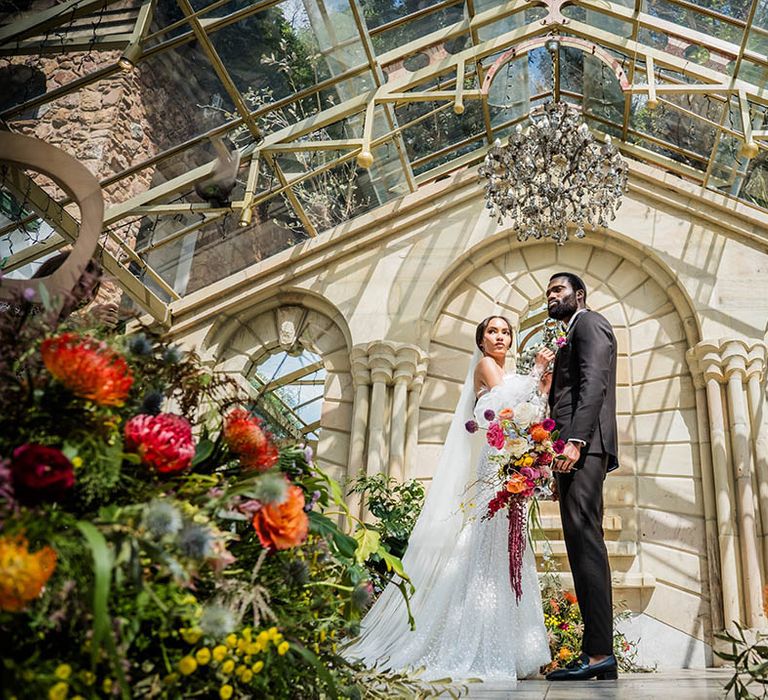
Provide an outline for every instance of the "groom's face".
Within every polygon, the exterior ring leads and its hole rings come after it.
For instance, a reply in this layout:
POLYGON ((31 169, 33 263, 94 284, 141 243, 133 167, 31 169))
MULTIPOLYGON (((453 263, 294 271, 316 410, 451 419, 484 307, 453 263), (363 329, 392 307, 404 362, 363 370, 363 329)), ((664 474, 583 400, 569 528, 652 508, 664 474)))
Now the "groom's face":
POLYGON ((556 277, 550 281, 546 294, 548 315, 552 318, 558 320, 565 320, 570 318, 579 309, 577 295, 567 277, 556 277))

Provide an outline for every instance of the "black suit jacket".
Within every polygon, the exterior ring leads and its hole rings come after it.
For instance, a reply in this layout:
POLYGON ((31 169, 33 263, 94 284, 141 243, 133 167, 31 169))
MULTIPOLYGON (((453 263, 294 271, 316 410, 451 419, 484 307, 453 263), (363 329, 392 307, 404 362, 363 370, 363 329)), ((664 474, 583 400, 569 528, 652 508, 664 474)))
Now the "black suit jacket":
POLYGON ((556 422, 562 439, 579 439, 587 442, 582 454, 609 454, 608 472, 618 468, 618 444, 616 416, 616 377, 617 343, 610 323, 599 313, 588 310, 576 318, 569 332, 566 344, 557 351, 549 397, 550 415, 556 422))

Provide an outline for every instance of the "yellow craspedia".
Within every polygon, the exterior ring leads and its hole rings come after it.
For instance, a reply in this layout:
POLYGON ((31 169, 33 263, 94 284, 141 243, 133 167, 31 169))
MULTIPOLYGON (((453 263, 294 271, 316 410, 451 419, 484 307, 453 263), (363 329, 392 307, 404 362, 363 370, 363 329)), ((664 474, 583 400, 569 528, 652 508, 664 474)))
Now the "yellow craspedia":
POLYGON ((210 662, 211 658, 211 651, 206 647, 202 647, 196 651, 195 656, 196 661, 200 665, 206 665, 210 662))
POLYGON ((63 663, 58 666, 55 670, 54 675, 58 678, 62 680, 66 680, 70 677, 72 673, 72 669, 69 664, 63 663))
POLYGON ((187 655, 180 660, 178 664, 178 669, 181 674, 186 676, 194 673, 198 666, 198 663, 194 657, 187 655))
POLYGON ((108 694, 111 693, 113 687, 113 683, 112 679, 108 678, 105 678, 102 683, 102 688, 103 692, 108 694))
POLYGON ((221 686, 219 690, 219 697, 223 700, 228 700, 232 697, 233 693, 233 688, 230 684, 226 684, 221 686))
POLYGON ((260 652, 262 649, 261 645, 257 642, 249 642, 245 649, 245 654, 252 655, 260 652))
POLYGON ((250 669, 246 669, 243 673, 241 677, 241 681, 244 683, 249 683, 252 679, 254 674, 253 673, 250 669))
POLYGON ((199 628, 182 628, 180 632, 183 638, 187 643, 191 644, 195 644, 199 641, 202 636, 202 630, 199 628))
POLYGON ((230 648, 234 648, 237 644, 237 637, 234 633, 230 633, 225 639, 226 646, 230 648))
POLYGON ((222 665, 221 669, 223 673, 228 675, 232 673, 235 667, 235 662, 231 659, 227 659, 222 665))
POLYGON ((242 637, 248 642, 250 642, 252 638, 252 629, 249 627, 245 627, 242 631, 242 637))
POLYGON ((67 683, 63 682, 58 682, 49 689, 48 696, 49 700, 63 700, 68 696, 69 687, 67 683))
POLYGON ((242 665, 239 665, 235 670, 235 675, 239 678, 240 678, 245 670, 247 670, 246 666, 242 665))
POLYGON ((260 644, 262 649, 266 648, 267 645, 270 640, 270 636, 265 630, 259 633, 256 642, 260 644))
POLYGON ((253 664, 252 669, 253 673, 256 674, 260 673, 264 667, 264 662, 260 660, 253 664))
POLYGON ((274 635, 272 639, 273 643, 277 646, 283 641, 283 635, 279 633, 278 633, 274 635))
POLYGON ((92 686, 96 680, 96 676, 90 671, 85 670, 80 672, 80 677, 86 686, 92 686))
POLYGON ((274 639, 275 635, 279 634, 277 627, 273 627, 269 628, 268 633, 270 639, 274 639))
POLYGON ((78 456, 74 456, 71 461, 72 465, 75 469, 79 469, 83 464, 83 459, 78 456))
POLYGON ((167 685, 173 685, 178 682, 179 678, 179 673, 173 672, 163 677, 163 683, 167 685))
POLYGON ((223 645, 217 645, 213 650, 212 654, 213 658, 216 662, 220 662, 224 660, 228 652, 226 647, 223 645))
POLYGON ((279 645, 277 649, 279 655, 285 655, 288 651, 290 647, 289 643, 286 641, 282 641, 279 645))

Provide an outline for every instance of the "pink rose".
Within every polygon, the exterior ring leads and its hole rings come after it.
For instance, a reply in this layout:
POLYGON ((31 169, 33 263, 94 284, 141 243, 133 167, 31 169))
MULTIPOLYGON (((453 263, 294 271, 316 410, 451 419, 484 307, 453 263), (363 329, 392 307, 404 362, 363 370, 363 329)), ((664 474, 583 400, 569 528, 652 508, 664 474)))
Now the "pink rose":
POLYGON ((488 428, 486 436, 488 444, 498 450, 502 449, 505 443, 505 436, 502 429, 498 423, 492 423, 488 428))
POLYGON ((553 461, 553 457, 551 453, 547 452, 542 452, 537 456, 536 464, 542 466, 549 465, 553 461))
POLYGON ((553 449, 556 454, 562 454, 566 443, 563 439, 558 439, 553 442, 553 449))
POLYGON ((546 430, 550 432, 554 430, 556 426, 556 422, 552 419, 548 418, 543 421, 542 422, 542 427, 546 430))

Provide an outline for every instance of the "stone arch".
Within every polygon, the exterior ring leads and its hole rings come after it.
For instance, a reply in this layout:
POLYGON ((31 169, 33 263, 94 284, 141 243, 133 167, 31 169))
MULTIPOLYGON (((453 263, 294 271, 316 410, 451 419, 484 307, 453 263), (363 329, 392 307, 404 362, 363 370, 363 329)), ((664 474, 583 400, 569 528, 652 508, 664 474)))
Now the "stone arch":
MULTIPOLYGON (((622 469, 608 478, 605 490, 608 544, 612 562, 616 599, 624 599, 638 616, 633 623, 642 637, 669 640, 670 649, 650 645, 641 649, 645 661, 657 660, 664 665, 708 665, 711 642, 709 568, 705 530, 707 507, 703 495, 700 445, 708 436, 700 435, 694 384, 686 360, 686 351, 699 340, 699 327, 691 305, 673 277, 651 254, 599 236, 557 247, 550 242, 520 245, 500 235, 473 250, 443 276, 447 289, 439 288, 427 302, 424 315, 430 360, 422 395, 419 426, 419 464, 426 465, 419 477, 428 481, 449 423, 472 352, 475 323, 487 315, 500 312, 517 324, 531 308, 540 305, 550 275, 559 270, 579 272, 589 288, 588 306, 608 317, 614 327, 619 349, 617 401, 622 469), (680 649, 693 650, 682 659, 680 649)), ((556 519, 556 510, 549 509, 547 515, 556 519)))
POLYGON ((202 345, 203 358, 216 369, 242 379, 244 388, 249 389, 248 376, 263 358, 274 352, 290 348, 295 342, 321 356, 326 373, 320 423, 320 435, 317 450, 317 462, 334 477, 339 478, 346 474, 349 448, 352 407, 354 397, 350 361, 350 335, 348 327, 340 313, 324 299, 302 291, 281 293, 251 309, 218 320, 207 333, 202 345))

